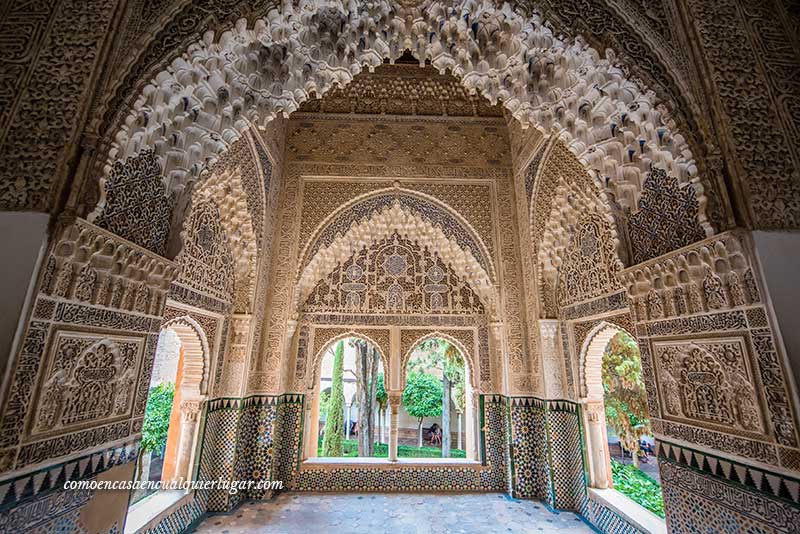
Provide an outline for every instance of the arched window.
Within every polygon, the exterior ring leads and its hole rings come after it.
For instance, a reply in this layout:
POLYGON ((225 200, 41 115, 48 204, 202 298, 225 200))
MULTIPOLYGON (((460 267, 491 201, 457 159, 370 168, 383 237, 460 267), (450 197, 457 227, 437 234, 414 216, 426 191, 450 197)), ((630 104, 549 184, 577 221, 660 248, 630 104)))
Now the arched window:
POLYGON ((306 443, 306 457, 388 457, 388 418, 386 414, 388 403, 384 380, 384 365, 381 353, 371 342, 359 337, 347 337, 330 343, 320 359, 312 402, 309 425, 311 432, 306 443))
POLYGON ((453 339, 431 335, 418 342, 407 357, 403 370, 405 384, 398 421, 398 457, 426 457, 477 460, 476 442, 475 398, 473 391, 470 366, 463 352, 453 339))
MULTIPOLYGON (((638 345, 635 339, 617 326, 604 322, 591 331, 583 347, 581 372, 587 451, 591 487, 598 489, 613 489, 660 517, 664 516, 655 444, 650 426, 646 392, 641 370, 641 362, 638 345)), ((619 501, 634 506, 624 499, 619 501)))
MULTIPOLYGON (((208 345, 203 328, 192 317, 186 316, 169 321, 162 326, 155 355, 142 431, 142 448, 137 465, 136 479, 143 482, 172 481, 183 481, 192 479, 197 440, 199 415, 205 398, 208 345)), ((135 516, 148 516, 165 508, 181 496, 184 492, 174 492, 170 495, 156 498, 157 493, 165 494, 167 490, 158 490, 152 487, 135 491, 131 501, 131 509, 136 511, 135 516)))

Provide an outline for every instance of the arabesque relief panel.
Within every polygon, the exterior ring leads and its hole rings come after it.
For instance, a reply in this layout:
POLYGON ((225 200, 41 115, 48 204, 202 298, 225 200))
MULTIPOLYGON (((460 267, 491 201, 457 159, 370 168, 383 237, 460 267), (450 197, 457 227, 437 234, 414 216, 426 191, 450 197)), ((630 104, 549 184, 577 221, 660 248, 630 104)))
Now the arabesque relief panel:
POLYGON ((627 289, 642 357, 642 367, 654 369, 657 379, 657 392, 648 390, 648 402, 655 432, 660 439, 675 439, 696 444, 745 459, 796 470, 799 447, 797 432, 796 399, 786 375, 787 365, 781 346, 777 343, 759 275, 750 234, 741 231, 724 233, 623 271, 620 277, 627 289))
POLYGON ((744 337, 695 339, 691 341, 659 341, 653 343, 662 413, 664 418, 717 429, 726 432, 735 431, 741 435, 750 435, 757 438, 763 438, 767 427, 763 414, 760 387, 753 372, 753 364, 744 337))

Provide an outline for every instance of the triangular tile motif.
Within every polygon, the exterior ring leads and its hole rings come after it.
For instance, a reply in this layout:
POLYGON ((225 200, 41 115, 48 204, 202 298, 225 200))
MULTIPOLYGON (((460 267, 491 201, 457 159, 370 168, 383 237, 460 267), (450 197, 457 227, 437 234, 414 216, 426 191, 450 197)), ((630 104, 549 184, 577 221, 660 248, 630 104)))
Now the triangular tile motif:
POLYGON ((734 467, 733 472, 735 473, 737 481, 743 484, 746 484, 747 474, 747 467, 737 464, 734 467))
POLYGON ((800 482, 784 479, 784 483, 790 496, 792 501, 796 503, 800 502, 800 482))
POLYGON ((781 482, 780 478, 776 476, 769 473, 765 473, 766 481, 767 479, 769 489, 773 494, 778 495, 780 491, 781 482))
POLYGON ((91 462, 91 458, 83 458, 78 461, 80 477, 85 477, 91 474, 90 466, 91 462))
POLYGON ((779 487, 778 496, 788 500, 792 500, 792 496, 786 483, 786 479, 782 479, 779 487))
POLYGON ((92 468, 93 472, 95 472, 100 468, 101 462, 103 462, 104 455, 101 453, 102 454, 97 454, 92 457, 91 458, 92 468))
POLYGON ((753 487, 759 490, 762 490, 763 474, 760 470, 750 468, 749 471, 749 477, 752 481, 753 487))
POLYGON ((49 489, 46 485, 47 471, 41 471, 36 473, 32 476, 33 490, 34 494, 38 494, 42 489, 46 490, 49 489), (45 484, 45 488, 42 487, 44 483, 45 484))
POLYGON ((704 469, 707 464, 706 459, 706 454, 696 451, 694 453, 695 461, 700 469, 704 469))
MULTIPOLYGON (((53 487, 63 487, 64 483, 68 480, 66 471, 65 467, 62 465, 57 468, 57 476, 58 477, 54 477, 53 487)), ((51 474, 55 473, 56 471, 55 469, 51 470, 51 474)))
POLYGON ((711 456, 706 456, 706 460, 709 466, 709 471, 714 474, 719 474, 717 473, 718 465, 718 461, 715 457, 711 456))
POLYGON ((13 490, 13 484, 9 482, 9 483, 0 484, 0 507, 4 506, 8 502, 14 502, 15 493, 13 490))
POLYGON ((726 478, 730 478, 732 469, 732 464, 729 462, 720 459, 719 466, 722 472, 722 476, 726 478))
POLYGON ((14 485, 16 496, 18 500, 29 496, 33 494, 33 486, 32 481, 30 477, 25 477, 16 481, 14 485))

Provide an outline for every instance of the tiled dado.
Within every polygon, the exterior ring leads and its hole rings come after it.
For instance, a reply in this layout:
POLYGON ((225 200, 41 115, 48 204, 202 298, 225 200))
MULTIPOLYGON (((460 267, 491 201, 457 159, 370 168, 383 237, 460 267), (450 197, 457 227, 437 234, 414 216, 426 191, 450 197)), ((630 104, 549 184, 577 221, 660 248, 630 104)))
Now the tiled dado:
POLYGON ((0 482, 0 532, 25 532, 30 531, 51 532, 60 528, 67 532, 78 531, 78 518, 81 508, 88 504, 97 492, 89 489, 64 490, 65 482, 91 479, 115 467, 136 461, 138 453, 138 442, 128 443, 98 451, 0 482))
POLYGON ((579 405, 573 402, 560 400, 545 400, 533 397, 515 397, 509 399, 509 420, 511 451, 512 494, 516 497, 539 499, 556 508, 578 510, 585 492, 584 464, 579 405))
POLYGON ((576 511, 601 532, 608 532, 616 534, 639 534, 639 530, 617 513, 599 502, 590 499, 588 493, 580 410, 578 403, 561 400, 545 400, 533 397, 515 397, 509 399, 509 426, 511 450, 512 495, 519 498, 540 500, 554 508, 576 511))
POLYGON ((716 531, 757 532, 797 532, 800 527, 800 480, 792 476, 775 472, 665 441, 658 441, 658 455, 668 523, 671 532, 688 533, 700 528, 712 528, 716 531))

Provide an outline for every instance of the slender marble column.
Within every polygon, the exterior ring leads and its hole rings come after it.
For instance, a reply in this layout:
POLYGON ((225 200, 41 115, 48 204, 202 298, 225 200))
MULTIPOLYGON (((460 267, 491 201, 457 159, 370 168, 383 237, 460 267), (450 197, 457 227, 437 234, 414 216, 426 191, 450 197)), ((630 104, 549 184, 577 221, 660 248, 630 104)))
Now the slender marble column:
POLYGON ((592 487, 602 489, 608 488, 610 476, 609 472, 610 464, 606 432, 604 405, 602 401, 585 401, 584 413, 585 413, 588 442, 588 452, 592 487))
POLYGON ((398 436, 399 410, 401 402, 402 392, 389 392, 390 423, 389 438, 389 461, 396 462, 398 458, 398 436))
POLYGON ((181 403, 181 429, 175 473, 175 478, 179 480, 189 480, 190 476, 190 463, 192 452, 192 447, 197 426, 201 407, 201 402, 197 400, 186 400, 181 403))

